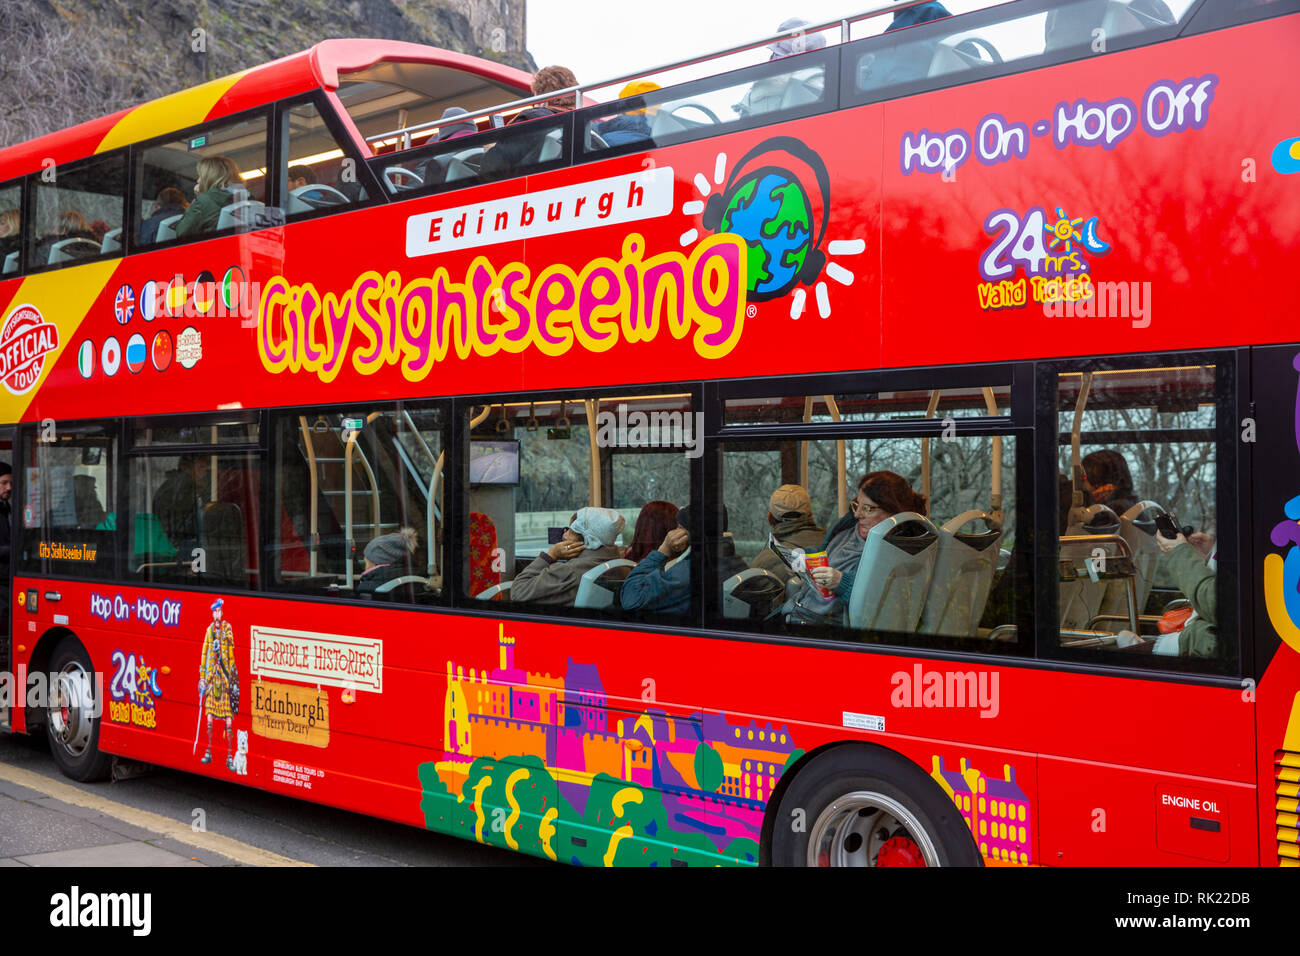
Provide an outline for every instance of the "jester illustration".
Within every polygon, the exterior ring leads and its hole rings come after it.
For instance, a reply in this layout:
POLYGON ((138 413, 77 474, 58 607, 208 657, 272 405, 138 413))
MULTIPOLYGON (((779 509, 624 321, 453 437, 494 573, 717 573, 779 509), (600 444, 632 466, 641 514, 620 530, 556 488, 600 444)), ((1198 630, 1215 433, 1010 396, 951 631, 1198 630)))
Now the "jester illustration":
MULTIPOLYGON (((233 721, 238 711, 239 689, 239 678, 234 659, 233 630, 229 622, 223 620, 223 599, 218 598, 211 604, 212 622, 206 630, 201 655, 198 690, 203 705, 200 716, 206 713, 207 735, 207 746, 200 762, 207 765, 212 759, 212 737, 214 718, 223 721, 227 755, 226 764, 229 771, 236 772, 233 738, 233 721)), ((197 746, 199 727, 196 728, 195 750, 197 746)))

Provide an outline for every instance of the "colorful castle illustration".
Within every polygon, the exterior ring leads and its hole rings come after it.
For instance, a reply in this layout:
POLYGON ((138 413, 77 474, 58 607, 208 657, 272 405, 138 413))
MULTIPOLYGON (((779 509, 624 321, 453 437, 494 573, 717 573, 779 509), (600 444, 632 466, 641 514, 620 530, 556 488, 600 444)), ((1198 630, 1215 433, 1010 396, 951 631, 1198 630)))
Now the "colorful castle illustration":
POLYGON ((981 854, 990 861, 1028 866, 1031 851, 1030 832, 1031 814, 1028 797, 1015 782, 1015 770, 1008 764, 1004 765, 1003 779, 988 778, 979 770, 971 766, 967 758, 960 758, 960 770, 945 769, 943 757, 936 755, 932 757, 932 776, 954 802, 979 845, 981 854))
MULTIPOLYGON (((556 818, 605 822, 616 814, 618 801, 649 805, 651 792, 662 805, 668 832, 660 832, 652 820, 646 832, 625 834, 672 842, 675 835, 701 837, 712 853, 740 847, 756 861, 764 807, 795 748, 787 726, 732 723, 722 714, 695 713, 677 717, 650 706, 640 713, 609 708, 598 668, 569 659, 563 676, 527 672, 515 665, 515 640, 500 627, 498 667, 479 671, 448 661, 444 719, 444 750, 433 765, 438 780, 458 802, 484 793, 482 766, 486 760, 517 768, 534 767, 555 782, 560 808, 539 806, 542 833, 556 818), (622 784, 609 808, 589 812, 589 799, 599 783, 622 784)), ((541 839, 541 850, 554 859, 554 839, 541 839)), ((476 826, 475 838, 483 839, 483 826, 476 826)))

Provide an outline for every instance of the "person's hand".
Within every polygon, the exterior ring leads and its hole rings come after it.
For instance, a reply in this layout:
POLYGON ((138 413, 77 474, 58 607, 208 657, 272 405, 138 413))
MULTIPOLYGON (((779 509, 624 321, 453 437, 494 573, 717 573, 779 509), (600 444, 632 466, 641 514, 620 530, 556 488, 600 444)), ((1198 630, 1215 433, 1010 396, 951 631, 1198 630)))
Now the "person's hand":
POLYGON ((658 550, 670 559, 679 555, 685 550, 689 542, 689 532, 685 529, 677 527, 668 532, 658 550))
POLYGON ((829 590, 833 590, 838 586, 841 581, 843 576, 840 571, 828 566, 814 568, 811 573, 814 580, 818 585, 829 590))
POLYGON ((567 541, 563 540, 552 545, 548 548, 547 553, 555 560, 566 560, 574 558, 584 550, 584 543, 582 540, 574 541, 567 541))
POLYGON ((1187 540, 1206 560, 1215 553, 1215 543, 1212 536, 1203 532, 1196 532, 1188 536, 1187 540))
POLYGON ((1157 531, 1155 538, 1157 545, 1163 553, 1168 554, 1180 545, 1188 543, 1188 539, 1181 533, 1172 539, 1165 537, 1161 532, 1157 531))

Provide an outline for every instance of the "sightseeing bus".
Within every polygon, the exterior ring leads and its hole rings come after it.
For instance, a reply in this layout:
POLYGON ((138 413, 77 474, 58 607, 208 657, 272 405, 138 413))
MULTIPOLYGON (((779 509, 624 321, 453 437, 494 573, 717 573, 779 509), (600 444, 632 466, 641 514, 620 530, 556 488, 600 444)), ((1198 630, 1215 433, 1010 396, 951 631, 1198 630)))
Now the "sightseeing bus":
POLYGON ((119 756, 373 815, 561 862, 588 865, 1297 865, 1300 765, 1300 346, 1290 282, 1300 244, 1300 129, 1287 70, 1300 34, 1295 0, 1019 0, 902 29, 885 29, 903 4, 720 52, 713 73, 676 82, 668 66, 597 95, 591 86, 531 96, 527 74, 483 60, 393 41, 340 40, 0 152, 0 417, 12 448, 7 727, 48 737, 55 761, 74 780, 102 779, 119 756), (773 57, 730 69, 739 52, 773 57))

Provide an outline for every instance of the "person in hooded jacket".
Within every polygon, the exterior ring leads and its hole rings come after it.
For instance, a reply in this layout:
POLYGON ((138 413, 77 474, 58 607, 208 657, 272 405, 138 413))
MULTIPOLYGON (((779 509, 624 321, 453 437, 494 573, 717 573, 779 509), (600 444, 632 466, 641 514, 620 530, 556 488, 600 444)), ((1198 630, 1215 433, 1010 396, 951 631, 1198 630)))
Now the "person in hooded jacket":
MULTIPOLYGON (((680 615, 688 613, 691 608, 690 571, 690 556, 682 558, 668 567, 669 563, 686 552, 690 541, 691 508, 685 507, 678 511, 676 528, 670 531, 659 548, 648 555, 634 567, 624 582, 620 595, 620 603, 624 610, 680 615)), ((712 562, 723 580, 747 569, 745 562, 735 555, 734 541, 727 534, 727 509, 723 506, 723 537, 713 550, 717 553, 712 562)))
MULTIPOLYGON (((651 107, 642 109, 629 110, 597 124, 596 132, 608 146, 617 146, 640 142, 652 141, 651 126, 652 115, 658 108, 651 107)), ((658 84, 651 81, 640 80, 627 84, 620 93, 620 99, 643 95, 661 88, 658 84)))
POLYGON ((621 557, 622 550, 616 543, 625 521, 622 515, 611 509, 585 506, 577 511, 560 541, 552 545, 516 575, 509 596, 512 601, 568 606, 574 605, 583 574, 600 564, 621 557))

